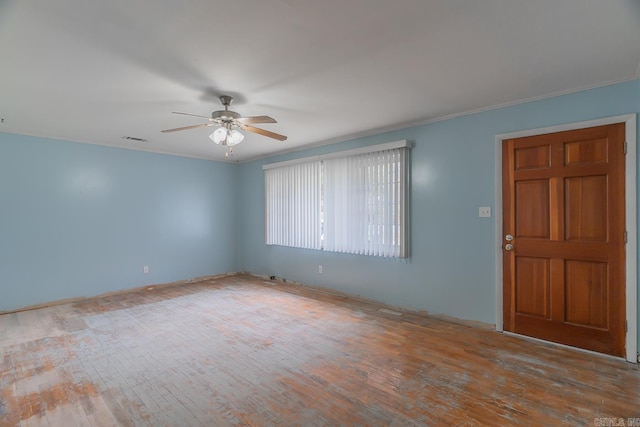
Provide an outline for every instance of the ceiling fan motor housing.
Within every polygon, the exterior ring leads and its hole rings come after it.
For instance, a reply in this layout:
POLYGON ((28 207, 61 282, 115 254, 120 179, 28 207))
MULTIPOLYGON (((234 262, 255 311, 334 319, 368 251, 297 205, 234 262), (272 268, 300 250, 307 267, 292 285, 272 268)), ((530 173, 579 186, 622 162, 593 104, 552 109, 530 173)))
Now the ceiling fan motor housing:
POLYGON ((211 117, 211 118, 215 120, 219 120, 223 122, 229 122, 241 117, 239 113, 233 111, 227 110, 220 110, 212 112, 211 117))

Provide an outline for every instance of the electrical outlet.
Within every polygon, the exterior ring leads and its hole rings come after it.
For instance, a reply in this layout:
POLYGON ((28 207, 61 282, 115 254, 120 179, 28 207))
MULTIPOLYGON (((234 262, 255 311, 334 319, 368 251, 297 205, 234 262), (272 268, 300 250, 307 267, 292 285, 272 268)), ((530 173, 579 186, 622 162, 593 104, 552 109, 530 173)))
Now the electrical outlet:
POLYGON ((320 265, 318 267, 318 273, 321 274, 323 273, 323 267, 324 266, 320 265))
POLYGON ((491 217, 491 207, 479 207, 478 216, 478 217, 483 218, 487 218, 491 217))
POLYGON ((143 273, 149 273, 149 266, 144 266, 143 269, 143 273))

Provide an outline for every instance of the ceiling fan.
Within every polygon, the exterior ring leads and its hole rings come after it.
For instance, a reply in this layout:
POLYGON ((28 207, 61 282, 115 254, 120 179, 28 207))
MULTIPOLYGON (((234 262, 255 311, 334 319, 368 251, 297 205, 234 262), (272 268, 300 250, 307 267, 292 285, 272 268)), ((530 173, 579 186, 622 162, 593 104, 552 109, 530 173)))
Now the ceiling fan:
POLYGON ((219 126, 209 137, 217 144, 229 147, 225 157, 227 157, 232 153, 233 147, 239 143, 244 139, 244 135, 237 130, 240 129, 258 134, 282 141, 286 140, 287 136, 252 126, 252 124, 261 123, 277 123, 277 121, 271 117, 267 116, 260 116, 242 117, 239 113, 229 110, 229 107, 233 101, 233 97, 226 95, 218 97, 225 109, 212 112, 210 117, 180 112, 172 112, 178 114, 205 118, 209 119, 209 123, 195 125, 177 128, 162 130, 161 132, 165 133, 204 127, 219 126))

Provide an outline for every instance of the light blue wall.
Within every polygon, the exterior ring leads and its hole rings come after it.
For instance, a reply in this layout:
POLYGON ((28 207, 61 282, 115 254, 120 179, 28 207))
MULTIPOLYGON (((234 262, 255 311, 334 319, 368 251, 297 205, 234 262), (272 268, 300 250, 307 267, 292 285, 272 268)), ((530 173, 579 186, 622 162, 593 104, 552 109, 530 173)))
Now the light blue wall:
POLYGON ((495 250, 496 244, 494 218, 478 218, 478 206, 494 206, 495 194, 495 148, 495 135, 499 134, 624 114, 640 112, 640 80, 461 117, 253 162, 241 165, 240 212, 243 229, 240 268, 246 271, 264 275, 273 275, 313 285, 333 288, 350 294, 359 295, 395 305, 495 324, 496 311, 495 292, 495 250), (406 139, 413 141, 412 158, 411 256, 410 260, 394 260, 264 245, 264 189, 263 164, 395 140, 406 139), (323 265, 324 273, 318 275, 318 265, 323 265))
POLYGON ((0 133, 0 311, 74 297, 89 296, 156 283, 163 283, 236 270, 235 219, 235 189, 230 185, 239 171, 235 165, 4 133, 0 133), (149 274, 143 274, 143 265, 149 265, 149 274))
POLYGON ((395 305, 491 323, 495 321, 495 251, 494 220, 477 218, 478 206, 494 206, 495 134, 504 133, 630 113, 640 113, 640 79, 625 83, 414 127, 239 165, 228 164, 10 134, 0 134, 0 312, 39 303, 191 278, 240 270, 281 277, 371 298, 395 305), (262 164, 401 139, 409 139, 416 145, 412 152, 411 258, 406 261, 264 246, 264 189, 262 164), (150 265, 150 274, 142 274, 142 265, 150 265), (324 274, 317 274, 318 265, 324 265, 324 274))

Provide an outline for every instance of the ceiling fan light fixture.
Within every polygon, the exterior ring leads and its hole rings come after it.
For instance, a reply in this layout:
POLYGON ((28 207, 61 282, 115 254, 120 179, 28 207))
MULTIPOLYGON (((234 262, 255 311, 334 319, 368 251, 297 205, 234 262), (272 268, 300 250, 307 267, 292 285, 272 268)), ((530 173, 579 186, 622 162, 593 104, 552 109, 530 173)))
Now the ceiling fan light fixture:
POLYGON ((209 136, 211 140, 217 144, 227 145, 223 143, 227 137, 227 129, 224 127, 219 127, 209 136))
POLYGON ((230 146, 234 146, 238 144, 243 141, 244 137, 244 135, 240 132, 239 131, 235 129, 228 133, 226 141, 226 145, 230 146))
POLYGON ((209 136, 211 140, 220 145, 233 146, 238 144, 243 141, 244 135, 236 129, 230 130, 225 127, 219 127, 209 136))

